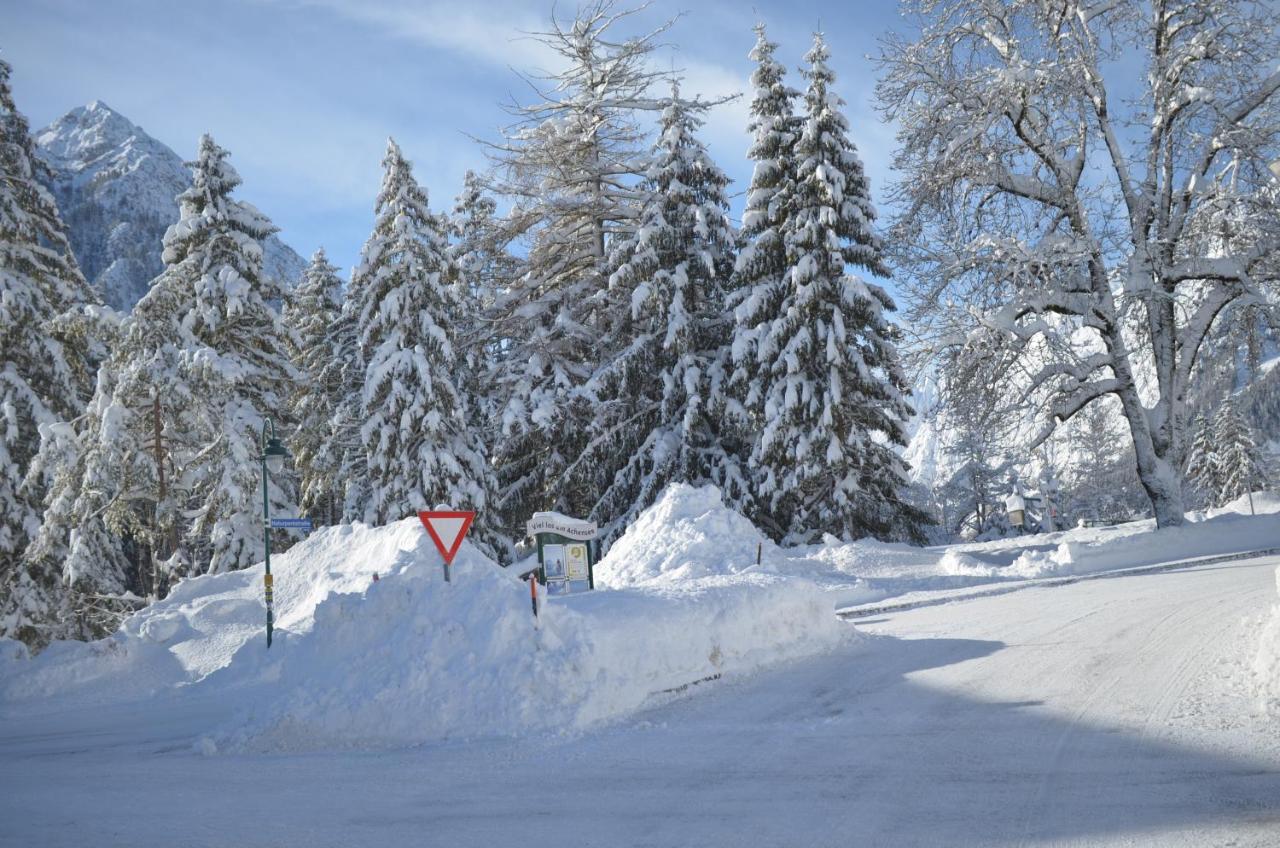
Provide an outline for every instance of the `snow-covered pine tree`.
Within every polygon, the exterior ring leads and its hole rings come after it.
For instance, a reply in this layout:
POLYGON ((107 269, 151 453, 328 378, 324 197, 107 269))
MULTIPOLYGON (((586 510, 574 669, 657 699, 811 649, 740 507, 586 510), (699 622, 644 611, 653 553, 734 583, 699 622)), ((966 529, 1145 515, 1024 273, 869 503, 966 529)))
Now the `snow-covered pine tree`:
POLYGON ((18 638, 37 646, 65 632, 55 632, 68 609, 67 589, 50 563, 24 559, 24 552, 36 534, 54 468, 73 459, 64 424, 80 415, 91 387, 94 339, 87 331, 86 311, 101 302, 80 273, 54 202, 38 180, 39 160, 35 158, 26 119, 16 108, 9 81, 11 66, 0 60, 0 352, 0 541, 0 636, 18 638), (49 453, 40 459, 42 432, 49 444, 49 453))
POLYGON ((359 299, 360 345, 366 366, 362 431, 371 489, 366 515, 369 521, 383 524, 441 504, 478 511, 472 539, 497 554, 489 528, 493 478, 483 439, 467 422, 468 401, 455 380, 458 367, 451 330, 469 306, 460 295, 466 288, 448 254, 444 223, 428 209, 427 194, 412 177, 411 166, 391 139, 383 162, 384 178, 375 208, 375 224, 353 276, 353 290, 359 299))
POLYGON ((1195 419, 1188 454, 1185 479, 1205 501, 1211 503, 1216 500, 1220 488, 1219 469, 1216 456, 1217 444, 1213 418, 1202 411, 1195 419))
POLYGON ((459 293, 468 306, 453 331, 457 356, 467 369, 464 395, 471 401, 467 419, 484 437, 486 446, 496 444, 499 433, 497 425, 501 404, 498 394, 499 372, 511 346, 495 330, 498 318, 496 304, 504 295, 518 273, 518 261, 507 249, 507 232, 497 215, 497 204, 487 191, 484 182, 473 170, 465 173, 463 190, 456 199, 451 219, 452 243, 448 252, 467 288, 459 293))
POLYGON ((496 456, 502 495, 502 511, 510 528, 520 528, 532 510, 553 509, 580 516, 590 510, 598 492, 563 485, 564 470, 582 450, 591 411, 578 391, 602 359, 599 339, 616 317, 607 313, 608 257, 616 239, 630 236, 640 204, 634 187, 646 171, 647 128, 638 125, 637 111, 662 109, 661 99, 649 95, 650 85, 662 75, 649 66, 650 55, 669 23, 641 36, 615 35, 637 10, 617 10, 612 0, 596 0, 580 8, 571 23, 553 18, 549 30, 532 36, 563 61, 563 68, 545 79, 526 79, 535 93, 533 103, 511 107, 516 122, 491 151, 501 177, 495 188, 513 201, 508 226, 527 246, 524 268, 501 303, 500 335, 512 344, 502 376, 502 438, 496 456))
MULTIPOLYGON (((165 234, 165 269, 124 322, 109 359, 101 367, 95 392, 77 435, 79 456, 56 481, 55 496, 31 552, 36 558, 55 562, 81 599, 78 636, 107 633, 137 595, 163 596, 175 576, 244 567, 263 556, 258 473, 259 436, 265 417, 282 409, 292 374, 279 317, 267 301, 282 294, 261 273, 261 238, 274 229, 257 210, 228 196, 240 181, 222 149, 205 135, 192 166, 194 184, 179 197, 181 219, 165 234)), ((293 501, 288 481, 277 476, 268 487, 274 511, 289 515, 293 501)))
POLYGON ((938 389, 942 405, 938 413, 941 432, 946 433, 942 449, 948 473, 935 490, 944 527, 951 535, 985 538, 1000 528, 1004 512, 1001 498, 1008 493, 1007 482, 1014 471, 1012 419, 1005 415, 999 401, 998 365, 1004 353, 998 339, 987 336, 971 339, 969 344, 950 352, 938 365, 938 389))
POLYGON ((361 521, 365 519, 369 488, 367 457, 361 434, 365 377, 365 364, 360 347, 359 314, 361 303, 353 281, 347 286, 340 310, 329 335, 330 358, 322 370, 319 378, 322 384, 336 386, 336 404, 327 427, 327 437, 319 444, 316 465, 332 470, 339 520, 345 522, 361 521))
POLYGON ((145 596, 162 595, 175 566, 180 570, 186 561, 177 542, 181 529, 180 500, 172 485, 175 467, 174 435, 194 433, 190 387, 177 377, 181 330, 177 301, 170 292, 152 290, 123 321, 109 357, 99 369, 94 393, 81 419, 50 431, 45 447, 60 453, 39 532, 25 554, 32 567, 56 573, 71 593, 70 607, 52 635, 61 638, 95 638, 109 632, 145 596))
POLYGON ((1215 449, 1213 459, 1217 478, 1216 505, 1221 506, 1248 493, 1251 512, 1254 512, 1252 491, 1265 487, 1269 482, 1270 476, 1266 460, 1247 421, 1238 412, 1232 399, 1228 398, 1215 414, 1212 427, 1214 435, 1215 449))
POLYGON ((607 485, 589 515, 601 524, 603 543, 608 544, 672 482, 713 483, 721 488, 727 503, 741 507, 750 495, 734 435, 729 432, 724 385, 729 326, 723 304, 732 266, 735 235, 727 213, 726 178, 696 136, 706 104, 681 100, 677 86, 662 116, 649 174, 641 190, 647 196, 635 235, 616 249, 609 289, 621 315, 603 346, 612 353, 587 385, 595 411, 589 444, 568 470, 569 485, 600 473, 607 485))
POLYGON ((789 214, 778 223, 787 264, 772 303, 750 296, 739 313, 754 331, 751 354, 756 358, 755 386, 748 397, 763 425, 751 459, 759 472, 759 494, 766 525, 786 541, 803 542, 827 532, 840 537, 917 537, 928 516, 903 499, 907 470, 894 445, 905 445, 904 423, 913 413, 905 398, 910 389, 894 343, 899 334, 885 316, 896 307, 883 288, 851 272, 850 267, 886 277, 879 240, 872 230, 874 215, 867 181, 840 108, 844 103, 831 88, 834 79, 824 38, 818 33, 807 59, 806 117, 793 144, 794 182, 789 214))
POLYGON ((786 292, 787 257, 782 230, 795 204, 795 170, 794 147, 801 126, 793 104, 800 93, 785 84, 785 67, 773 57, 778 45, 768 40, 763 23, 755 25, 756 42, 749 56, 757 65, 751 79, 755 92, 750 108, 753 143, 747 155, 754 165, 740 232, 741 242, 727 303, 735 317, 731 349, 734 368, 730 383, 753 420, 752 430, 758 433, 763 399, 763 364, 757 356, 760 342, 774 317, 779 314, 786 292))
POLYGON ((463 189, 456 198, 450 219, 450 229, 453 240, 448 252, 480 307, 478 315, 492 321, 495 301, 519 272, 518 261, 508 250, 508 230, 497 214, 497 203, 489 193, 485 181, 473 170, 465 172, 463 189))
MULTIPOLYGON (((193 170, 193 186, 178 197, 181 219, 166 232, 163 257, 167 267, 152 287, 171 291, 180 306, 180 322, 185 336, 178 374, 192 389, 199 448, 181 464, 176 486, 185 494, 184 514, 196 516, 187 527, 185 542, 194 573, 227 571, 246 567, 264 557, 261 514, 255 506, 260 484, 259 454, 265 421, 285 411, 289 391, 296 378, 279 314, 270 304, 284 299, 281 287, 262 272, 262 240, 277 230, 254 206, 229 196, 242 180, 227 160, 227 152, 206 135, 200 139, 196 159, 188 164, 193 170)), ((286 475, 274 475, 268 487, 274 514, 290 515, 296 510, 295 487, 286 475)))
POLYGON ((336 469, 326 462, 334 455, 325 449, 331 434, 331 422, 343 398, 340 369, 331 367, 335 361, 334 336, 342 305, 342 281, 322 248, 315 252, 298 285, 287 299, 284 322, 293 346, 292 361, 298 375, 298 382, 291 393, 288 419, 292 428, 288 441, 299 482, 299 507, 318 524, 332 525, 342 520, 343 493, 336 469))
POLYGON ((1122 521, 1143 514, 1149 505, 1136 474, 1132 452, 1126 444, 1123 431, 1123 419, 1115 403, 1101 402, 1092 405, 1075 419, 1080 423, 1069 430, 1068 442, 1070 462, 1062 497, 1064 511, 1077 517, 1110 523, 1122 521))

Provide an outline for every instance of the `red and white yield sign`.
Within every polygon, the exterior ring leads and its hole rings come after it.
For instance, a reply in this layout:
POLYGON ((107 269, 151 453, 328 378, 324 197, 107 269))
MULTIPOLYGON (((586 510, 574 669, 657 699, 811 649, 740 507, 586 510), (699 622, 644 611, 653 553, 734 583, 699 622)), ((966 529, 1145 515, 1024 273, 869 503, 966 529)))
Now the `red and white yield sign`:
POLYGON ((448 567, 456 555, 475 516, 475 511, 419 511, 418 516, 444 560, 446 579, 449 579, 448 567))

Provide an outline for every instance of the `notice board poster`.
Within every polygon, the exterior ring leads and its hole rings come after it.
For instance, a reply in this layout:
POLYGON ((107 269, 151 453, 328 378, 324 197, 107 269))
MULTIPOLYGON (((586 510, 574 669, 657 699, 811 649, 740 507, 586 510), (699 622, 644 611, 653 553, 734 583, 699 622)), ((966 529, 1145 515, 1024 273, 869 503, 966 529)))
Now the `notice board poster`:
POLYGON ((567 579, 571 581, 587 581, 589 577, 588 551, 586 543, 573 543, 564 546, 565 567, 567 579))
POLYGON ((566 554, 566 545, 543 545, 543 562, 546 581, 565 580, 567 571, 566 554))

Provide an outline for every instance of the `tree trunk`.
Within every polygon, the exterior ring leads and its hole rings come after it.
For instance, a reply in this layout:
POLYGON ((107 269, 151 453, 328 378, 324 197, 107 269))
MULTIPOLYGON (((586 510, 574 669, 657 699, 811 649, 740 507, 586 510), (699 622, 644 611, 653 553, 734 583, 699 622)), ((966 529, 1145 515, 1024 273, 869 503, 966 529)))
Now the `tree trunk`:
POLYGON ((1181 526, 1185 520, 1181 467, 1179 463, 1166 456, 1158 454, 1150 439, 1145 427, 1140 431, 1133 427, 1133 420, 1129 419, 1133 433, 1139 479, 1150 500, 1158 528, 1181 526))
POLYGON ((1135 454, 1138 477, 1151 503, 1158 528, 1183 525, 1185 518, 1181 458, 1179 447, 1181 440, 1162 436, 1169 432, 1163 428, 1173 425, 1172 401, 1162 398, 1158 403, 1157 410, 1163 409, 1165 421, 1157 421, 1154 426, 1138 394, 1122 340, 1114 336, 1112 343, 1114 356, 1112 368, 1125 387, 1117 393, 1126 419, 1129 423, 1135 454))

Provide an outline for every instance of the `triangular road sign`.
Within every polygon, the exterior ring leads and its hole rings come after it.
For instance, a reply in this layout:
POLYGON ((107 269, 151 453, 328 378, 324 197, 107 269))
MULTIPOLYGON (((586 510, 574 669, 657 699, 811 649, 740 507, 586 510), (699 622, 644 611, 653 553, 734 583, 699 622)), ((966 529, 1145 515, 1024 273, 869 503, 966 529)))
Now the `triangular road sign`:
POLYGON ((475 511, 419 511, 418 516, 443 558, 446 565, 451 564, 475 516, 475 511))

